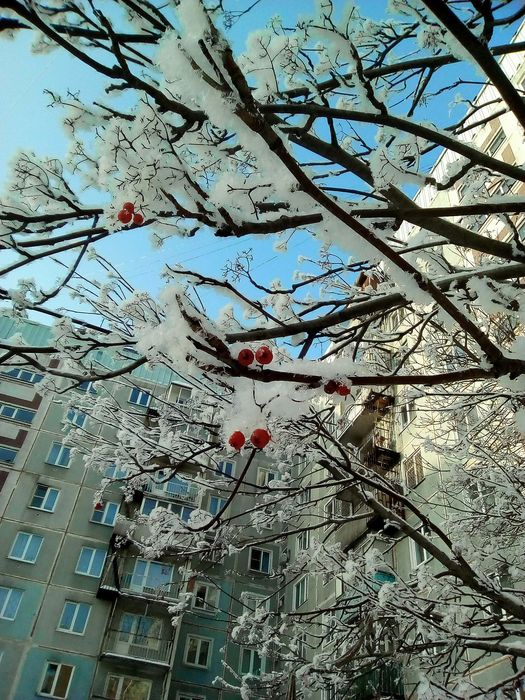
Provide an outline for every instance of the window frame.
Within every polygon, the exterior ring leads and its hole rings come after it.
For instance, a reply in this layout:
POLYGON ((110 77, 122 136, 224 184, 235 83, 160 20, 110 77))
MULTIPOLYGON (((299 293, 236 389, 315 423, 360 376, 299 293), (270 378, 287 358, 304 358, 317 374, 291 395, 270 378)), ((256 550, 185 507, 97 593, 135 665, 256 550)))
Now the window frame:
POLYGON ((92 547, 82 546, 79 554, 77 562, 75 568, 74 573, 80 575, 87 576, 91 578, 100 578, 103 572, 107 556, 106 550, 98 548, 92 547), (100 572, 97 574, 81 571, 79 570, 79 566, 84 550, 90 550, 92 554, 90 559, 89 570, 92 568, 93 562, 96 558, 96 553, 101 551, 104 555, 100 569, 100 572))
POLYGON ((218 513, 222 511, 222 510, 226 504, 228 499, 220 496, 211 495, 209 500, 208 511, 215 517, 218 513), (214 512, 211 507, 211 504, 214 499, 218 501, 218 507, 214 512))
POLYGON ((151 393, 144 389, 137 387, 132 387, 128 399, 128 403, 132 405, 138 406, 142 408, 148 408, 151 403, 152 397, 151 393), (137 395, 137 401, 132 400, 132 397, 136 391, 137 395), (145 404, 141 400, 141 396, 145 396, 147 400, 145 404))
POLYGON ((79 409, 75 408, 69 408, 66 413, 65 420, 68 425, 80 428, 83 428, 86 422, 87 418, 87 414, 79 409))
POLYGON ((233 479, 235 476, 235 470, 236 464, 234 460, 225 459, 217 461, 217 475, 220 476, 231 478, 233 479), (222 467, 222 465, 231 465, 231 473, 228 474, 222 467))
POLYGON ((9 553, 8 558, 13 560, 31 564, 35 564, 37 560, 41 550, 44 540, 44 536, 35 533, 31 533, 24 531, 18 531, 16 536, 13 542, 9 553), (18 539, 20 535, 24 535, 29 537, 28 541, 24 547, 24 556, 27 552, 27 550, 31 543, 34 537, 40 540, 34 559, 26 559, 22 557, 13 556, 12 553, 18 539))
POLYGON ((239 657, 239 674, 243 676, 248 675, 258 678, 266 672, 266 657, 261 654, 254 648, 247 646, 241 646, 239 657), (244 657, 247 652, 250 656, 250 661, 249 665, 250 669, 247 673, 242 671, 244 657), (260 666, 260 673, 253 672, 254 660, 257 656, 259 658, 260 666))
POLYGON ((250 547, 249 549, 248 564, 248 570, 266 575, 268 575, 272 572, 273 556, 273 551, 259 547, 250 547), (255 550, 259 551, 264 554, 265 553, 269 554, 268 561, 268 569, 267 571, 262 568, 263 556, 261 556, 261 568, 253 568, 252 563, 252 555, 255 550))
POLYGON ((301 578, 296 581, 293 588, 293 610, 296 610, 306 603, 308 599, 309 592, 308 575, 304 574, 301 578), (299 595, 303 588, 304 597, 299 602, 299 595))
POLYGON ((485 153, 490 157, 494 157, 499 150, 505 142, 507 138, 506 134, 502 126, 500 125, 485 147, 485 153))
POLYGON ((97 509, 96 505, 95 505, 91 514, 90 521, 95 524, 99 524, 108 527, 113 527, 116 521, 119 511, 120 504, 116 502, 108 501, 102 501, 104 507, 101 509, 97 509), (106 517, 110 506, 114 506, 115 510, 111 522, 106 521, 106 517), (103 513, 100 520, 95 519, 95 515, 98 513, 103 513))
POLYGON ((0 443, 0 464, 14 464, 19 451, 18 449, 9 447, 9 446, 0 443), (12 459, 4 459, 7 454, 13 455, 12 459))
POLYGON ((7 586, 0 586, 0 591, 4 590, 8 592, 4 601, 3 604, 0 604, 0 619, 8 621, 14 621, 18 613, 21 601, 23 597, 24 591, 23 589, 19 589, 7 586), (20 595, 16 604, 16 609, 12 617, 8 617, 5 613, 6 609, 10 603, 13 593, 19 593, 20 595))
POLYGON ((0 375, 19 382, 27 384, 34 384, 38 383, 43 380, 44 376, 43 374, 35 372, 19 367, 15 367, 10 370, 4 370, 0 371, 0 375), (31 379, 27 379, 20 376, 20 375, 25 374, 31 375, 31 379), (17 371, 18 376, 14 375, 17 371))
MULTIPOLYGON (((411 538, 410 541, 410 554, 412 570, 415 570, 429 562, 434 557, 429 552, 411 538), (423 554, 421 561, 417 561, 418 557, 418 552, 422 552, 423 554)), ((417 531, 421 531, 426 536, 430 538, 432 534, 431 530, 426 525, 422 524, 417 529, 417 531)))
POLYGON ((25 425, 31 425, 36 415, 37 411, 13 404, 1 401, 0 404, 0 419, 6 420, 18 423, 25 425), (24 420, 19 417, 18 413, 24 413, 31 414, 30 420, 24 420), (14 413, 13 415, 4 415, 3 410, 4 407, 8 409, 13 409, 14 413))
POLYGON ((189 694, 184 691, 178 691, 176 696, 176 700, 206 700, 205 696, 199 695, 194 695, 190 692, 189 694))
POLYGON ((297 536, 296 540, 297 546, 297 551, 300 552, 308 550, 310 546, 310 530, 306 529, 300 532, 297 536))
POLYGON ((48 454, 46 458, 45 462, 50 465, 68 469, 70 467, 71 457, 71 448, 64 445, 63 442, 52 441, 48 454), (55 446, 59 446, 57 454, 57 460, 62 457, 63 453, 67 453, 67 463, 62 464, 58 461, 51 461, 51 456, 55 446))
POLYGON ((257 476, 256 485, 261 488, 268 488, 268 483, 273 480, 277 480, 279 475, 278 471, 263 467, 259 467, 257 471, 257 476), (272 475, 271 479, 267 478, 272 475))
POLYGON ((60 494, 60 489, 55 488, 39 482, 37 482, 33 495, 29 504, 27 507, 33 509, 43 512, 54 513, 60 494), (34 499, 40 497, 36 495, 39 488, 46 488, 46 494, 42 498, 42 506, 38 506, 33 504, 34 499), (56 495, 51 508, 46 508, 45 504, 51 491, 56 493, 56 495))
POLYGON ((119 681, 124 680, 139 681, 143 683, 147 683, 148 687, 148 694, 146 700, 150 700, 152 687, 152 681, 147 678, 143 678, 135 676, 121 675, 118 673, 113 672, 109 672, 106 677, 106 681, 104 687, 104 694, 107 695, 110 678, 114 678, 119 679, 117 690, 118 694, 117 698, 121 698, 122 685, 119 681))
POLYGON ((420 447, 417 447, 410 455, 404 459, 402 464, 403 472, 403 480, 405 487, 409 490, 416 488, 425 480, 425 473, 423 464, 423 460, 420 447))
POLYGON ((240 597, 243 607, 243 613, 247 613, 251 615, 261 609, 269 613, 271 608, 270 598, 266 595, 250 591, 244 591, 240 597), (260 601, 261 605, 254 604, 252 608, 250 605, 250 601, 260 601))
POLYGON ((210 638, 198 635, 187 634, 184 648, 183 663, 191 667, 203 669, 208 669, 212 655, 213 645, 213 638, 210 638), (206 659, 206 664, 204 665, 188 661, 188 655, 190 644, 190 640, 195 639, 199 642, 195 656, 196 662, 201 653, 201 642, 208 643, 208 647, 206 659))
POLYGON ((57 625, 57 631, 69 634, 80 636, 84 635, 88 624, 92 608, 91 604, 83 602, 73 601, 66 599, 57 625), (72 620, 72 625, 69 629, 60 626, 66 609, 67 604, 76 606, 72 620), (81 606, 87 606, 87 613, 82 630, 79 632, 74 629, 79 613, 81 606))
POLYGON ((69 664, 47 660, 44 666, 44 670, 39 685, 38 695, 45 697, 54 698, 58 700, 67 700, 71 687, 71 683, 75 672, 76 666, 69 664), (56 695, 54 691, 56 690, 57 681, 59 678, 62 667, 71 668, 71 673, 70 673, 66 690, 64 695, 56 695), (47 671, 50 665, 57 666, 57 673, 53 679, 51 692, 47 693, 42 690, 43 685, 47 675, 47 671))
POLYGON ((191 608, 199 612, 215 614, 220 610, 219 606, 220 590, 218 587, 204 581, 197 580, 194 584, 192 594, 191 608), (196 600, 202 600, 197 598, 197 587, 201 586, 206 589, 206 593, 203 607, 196 605, 196 600), (208 591, 212 591, 212 596, 210 596, 216 600, 208 601, 208 591))

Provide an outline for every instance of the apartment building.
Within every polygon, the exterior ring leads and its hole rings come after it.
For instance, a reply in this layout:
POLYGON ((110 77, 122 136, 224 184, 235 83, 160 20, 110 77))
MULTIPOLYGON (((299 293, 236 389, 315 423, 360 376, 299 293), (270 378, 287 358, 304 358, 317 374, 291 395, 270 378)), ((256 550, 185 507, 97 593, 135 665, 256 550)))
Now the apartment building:
MULTIPOLYGON (((86 383, 62 396, 40 389, 43 375, 30 369, 4 366, 0 370, 0 667, 4 700, 29 700, 43 697, 74 700, 232 700, 239 695, 226 684, 237 685, 241 675, 252 677, 254 684, 261 672, 272 672, 272 664, 250 640, 232 640, 231 631, 237 617, 245 612, 253 615, 257 609, 277 610, 280 601, 276 571, 280 562, 280 546, 272 542, 260 547, 247 547, 227 556, 197 555, 189 562, 183 557, 184 535, 163 557, 146 556, 140 543, 148 534, 147 519, 159 504, 186 520, 196 507, 215 513, 224 506, 234 475, 245 466, 243 459, 226 455, 214 467, 216 473, 203 489, 184 478, 184 472, 172 476, 167 465, 125 498, 120 485, 108 483, 101 493, 101 478, 125 479, 126 472, 121 465, 108 463, 104 475, 86 467, 82 454, 63 443, 69 430, 86 431, 85 454, 116 434, 115 428, 98 422, 72 406, 91 392, 104 392, 146 424, 156 419, 155 401, 166 398, 175 404, 189 400, 193 386, 165 368, 138 369, 122 381, 86 383), (141 522, 131 537, 126 533, 137 515, 141 522), (173 608, 185 601, 174 622, 173 608)), ((19 322, 0 316, 0 337, 7 338, 19 332, 28 345, 48 345, 51 329, 31 321, 19 322)), ((250 469, 247 480, 254 485, 272 477, 273 466, 261 454, 250 469)), ((239 514, 248 511, 254 499, 248 487, 230 506, 239 514)), ((187 473, 196 473, 195 465, 187 464, 187 473)))

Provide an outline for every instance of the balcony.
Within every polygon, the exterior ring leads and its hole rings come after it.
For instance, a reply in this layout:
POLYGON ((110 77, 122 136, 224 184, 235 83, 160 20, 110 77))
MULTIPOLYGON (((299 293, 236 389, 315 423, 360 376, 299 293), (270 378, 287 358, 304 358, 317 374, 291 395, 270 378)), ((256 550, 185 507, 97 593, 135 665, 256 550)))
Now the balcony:
POLYGON ((173 641, 170 639, 163 639, 137 634, 116 629, 108 629, 103 642, 101 657, 114 657, 120 660, 127 659, 134 664, 139 661, 149 664, 153 664, 169 668, 173 641))
POLYGON ((162 483, 150 481, 144 486, 144 492, 154 495, 179 501, 192 505, 198 505, 199 501, 199 488, 193 484, 180 478, 175 477, 162 483))
POLYGON ((402 671, 401 666, 396 665, 386 666, 367 672, 360 676, 351 683, 345 696, 350 700, 375 700, 378 698, 386 697, 396 700, 404 700, 405 696, 402 679, 402 671))
MULTIPOLYGON (((362 500, 356 487, 350 487, 338 496, 339 500, 348 503, 352 516, 362 516, 357 519, 346 522, 337 530, 336 537, 344 548, 350 545, 367 532, 381 532, 388 537, 394 537, 400 533, 399 527, 395 523, 387 521, 373 511, 362 500)), ((403 504, 392 495, 384 493, 378 489, 367 487, 367 491, 372 493, 373 497, 384 506, 400 517, 405 518, 405 510, 403 504)), ((402 495, 402 487, 393 481, 389 488, 402 495)))
POLYGON ((394 396, 385 392, 370 391, 368 388, 364 388, 356 398, 355 402, 348 410, 341 419, 343 424, 338 438, 343 442, 349 442, 355 446, 359 445, 379 420, 388 414, 390 409, 394 402, 394 396))
POLYGON ((122 557, 114 554, 107 560, 97 593, 98 598, 108 600, 114 600, 122 595, 133 596, 166 602, 178 599, 180 589, 180 585, 172 580, 174 576, 174 567, 170 564, 145 560, 138 557, 122 557))

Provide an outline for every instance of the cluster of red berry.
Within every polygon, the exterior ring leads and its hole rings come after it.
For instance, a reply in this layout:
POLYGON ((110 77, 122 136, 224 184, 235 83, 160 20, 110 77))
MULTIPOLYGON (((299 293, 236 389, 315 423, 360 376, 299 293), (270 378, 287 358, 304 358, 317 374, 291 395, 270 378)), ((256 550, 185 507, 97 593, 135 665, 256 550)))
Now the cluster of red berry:
MULTIPOLYGON (((263 449, 270 441, 271 437, 267 430, 260 428, 253 431, 250 437, 251 444, 258 449, 263 449)), ((246 441, 245 435, 240 431, 233 432, 228 441, 228 444, 236 450, 240 450, 244 445, 246 441)))
POLYGON ((255 353, 250 349, 246 348, 240 351, 237 358, 239 363, 243 366, 250 366, 255 360, 261 365, 266 365, 271 363, 273 359, 273 354, 271 350, 268 346, 261 346, 255 353))
POLYGON ((139 212, 135 212, 135 205, 131 202, 125 202, 121 210, 118 214, 118 220, 123 224, 128 224, 131 222, 136 225, 141 225, 144 221, 144 216, 139 212))
POLYGON ((327 394, 332 394, 336 393, 344 397, 348 396, 351 392, 350 388, 347 386, 334 380, 329 380, 324 386, 324 392, 327 394))

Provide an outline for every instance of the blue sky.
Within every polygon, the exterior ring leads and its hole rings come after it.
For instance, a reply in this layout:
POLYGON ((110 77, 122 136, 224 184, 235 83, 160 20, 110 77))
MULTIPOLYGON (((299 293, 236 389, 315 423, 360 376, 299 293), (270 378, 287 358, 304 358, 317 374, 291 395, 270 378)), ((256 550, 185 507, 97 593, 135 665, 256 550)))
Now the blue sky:
MULTIPOLYGON (((13 41, 0 40, 0 63, 11 68, 0 73, 0 115, 2 127, 0 142, 0 188, 5 178, 7 164, 19 149, 33 150, 40 155, 49 155, 63 159, 67 149, 66 137, 61 126, 61 111, 48 108, 49 98, 43 91, 47 88, 62 94, 68 89, 80 92, 81 98, 88 102, 101 97, 102 85, 91 70, 59 50, 35 56, 29 51, 33 33, 21 31, 13 41)), ((190 265, 205 274, 219 276, 223 265, 238 252, 252 248, 256 259, 257 272, 265 283, 280 275, 287 281, 298 255, 310 255, 315 253, 317 245, 305 231, 294 235, 287 254, 275 253, 267 240, 249 237, 238 240, 230 239, 218 239, 206 233, 191 239, 171 239, 162 250, 151 250, 146 232, 137 232, 131 249, 129 235, 123 233, 113 237, 99 246, 100 251, 109 257, 135 287, 155 292, 163 285, 160 274, 163 263, 190 265)), ((285 23, 291 23, 298 13, 305 14, 313 7, 313 0, 289 3, 273 0, 262 1, 252 12, 238 21, 230 34, 236 51, 242 50, 246 36, 252 28, 263 26, 273 14, 282 14, 285 23)), ((383 15, 387 0, 373 0, 362 4, 365 14, 376 18, 383 15)), ((57 274, 47 263, 41 265, 38 273, 45 287, 57 274)), ((209 302, 215 311, 223 304, 223 300, 209 302)), ((449 96, 443 100, 443 108, 448 109, 449 96)), ((515 0, 509 6, 508 15, 516 4, 515 0)), ((244 0, 238 0, 239 7, 245 5, 244 0)))

